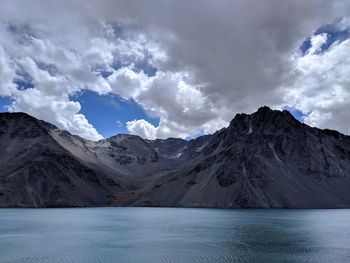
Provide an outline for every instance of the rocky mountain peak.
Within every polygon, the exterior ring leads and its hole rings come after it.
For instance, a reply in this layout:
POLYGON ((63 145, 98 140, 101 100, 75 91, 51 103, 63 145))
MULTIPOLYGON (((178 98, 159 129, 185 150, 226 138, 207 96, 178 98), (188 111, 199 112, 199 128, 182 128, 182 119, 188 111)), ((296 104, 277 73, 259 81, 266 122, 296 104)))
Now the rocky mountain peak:
POLYGON ((0 113, 0 134, 6 134, 13 138, 29 139, 45 135, 48 135, 50 129, 58 129, 54 125, 37 119, 28 114, 20 112, 16 112, 12 113, 0 113))
POLYGON ((251 134, 255 132, 270 133, 278 133, 283 132, 287 130, 299 127, 303 124, 298 121, 289 111, 285 110, 282 111, 278 110, 273 110, 267 106, 263 106, 255 112, 251 114, 237 114, 231 122, 228 129, 237 134, 243 133, 244 134, 251 134))
POLYGON ((222 129, 211 135, 205 135, 189 141, 175 138, 151 140, 146 140, 134 135, 120 134, 97 142, 89 141, 61 130, 49 123, 42 121, 23 113, 0 113, 0 149, 4 150, 0 158, 0 206, 18 206, 23 207, 121 205, 150 206, 250 207, 350 207, 350 196, 348 190, 350 186, 350 138, 335 131, 313 128, 299 122, 287 111, 273 110, 265 106, 250 114, 237 114, 228 127, 222 129))

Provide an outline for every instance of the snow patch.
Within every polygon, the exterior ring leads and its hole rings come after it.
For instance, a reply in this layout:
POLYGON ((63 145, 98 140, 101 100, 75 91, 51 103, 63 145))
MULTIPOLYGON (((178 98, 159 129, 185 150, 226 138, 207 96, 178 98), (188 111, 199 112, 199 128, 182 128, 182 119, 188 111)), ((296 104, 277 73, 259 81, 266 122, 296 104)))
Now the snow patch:
POLYGON ((278 162, 282 163, 281 159, 279 157, 275 151, 274 147, 273 147, 272 143, 268 143, 269 146, 273 153, 275 158, 278 162))
POLYGON ((253 131, 251 122, 250 125, 249 129, 248 134, 251 134, 253 131))

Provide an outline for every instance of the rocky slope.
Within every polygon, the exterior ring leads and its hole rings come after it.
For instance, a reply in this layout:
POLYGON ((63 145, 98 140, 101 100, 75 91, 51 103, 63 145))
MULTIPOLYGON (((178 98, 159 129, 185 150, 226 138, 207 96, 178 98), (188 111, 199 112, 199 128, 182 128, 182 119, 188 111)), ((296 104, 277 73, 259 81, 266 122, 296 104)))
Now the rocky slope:
POLYGON ((164 140, 145 140, 137 136, 129 135, 119 135, 96 142, 86 140, 23 113, 0 113, 0 206, 5 207, 105 206, 180 206, 203 207, 271 207, 330 208, 350 207, 350 137, 334 131, 312 128, 299 122, 287 111, 274 111, 265 106, 251 115, 239 114, 232 120, 229 127, 221 130, 212 135, 203 136, 191 141, 172 138, 164 140))

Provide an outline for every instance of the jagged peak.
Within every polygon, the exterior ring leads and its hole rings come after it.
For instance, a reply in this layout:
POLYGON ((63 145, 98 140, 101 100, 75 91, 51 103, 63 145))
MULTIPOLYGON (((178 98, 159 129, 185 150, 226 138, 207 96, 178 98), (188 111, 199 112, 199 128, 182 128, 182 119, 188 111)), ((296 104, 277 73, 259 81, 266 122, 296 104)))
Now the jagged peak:
POLYGON ((34 120, 38 120, 38 119, 24 112, 1 112, 0 115, 0 117, 14 118, 23 117, 28 118, 29 120, 29 118, 34 120))
POLYGON ((274 110, 269 107, 265 105, 266 106, 263 106, 259 107, 257 111, 256 112, 256 113, 260 113, 273 112, 274 110))
POLYGON ((144 143, 148 143, 143 138, 137 135, 129 134, 119 134, 112 136, 108 138, 101 140, 104 141, 113 141, 117 142, 128 141, 138 141, 144 143))
POLYGON ((269 120, 275 120, 283 122, 285 121, 294 123, 295 124, 300 124, 300 121, 295 118, 288 110, 274 110, 267 106, 262 106, 264 107, 261 107, 255 112, 250 115, 253 120, 257 121, 261 121, 263 122, 269 120))
POLYGON ((271 107, 266 106, 262 106, 255 112, 251 114, 251 116, 258 117, 275 117, 280 116, 287 117, 285 116, 290 115, 294 118, 290 113, 290 112, 286 110, 280 111, 282 110, 276 110, 269 108, 271 107))
POLYGON ((41 126, 42 128, 49 129, 57 129, 59 128, 49 122, 39 119, 27 113, 23 112, 3 112, 1 113, 0 114, 0 119, 6 120, 8 121, 12 121, 16 122, 20 120, 24 120, 28 122, 28 123, 32 123, 41 126))
POLYGON ((181 138, 169 137, 169 138, 164 139, 160 139, 158 138, 153 140, 149 140, 147 141, 162 142, 185 142, 187 141, 181 138))
POLYGON ((275 130, 283 129, 287 127, 297 127, 303 124, 298 121, 289 111, 285 110, 281 111, 282 110, 274 110, 267 106, 260 107, 256 112, 251 114, 247 114, 241 113, 237 114, 231 122, 229 127, 230 129, 239 130, 244 133, 250 134, 254 131, 259 130, 271 129, 275 130))

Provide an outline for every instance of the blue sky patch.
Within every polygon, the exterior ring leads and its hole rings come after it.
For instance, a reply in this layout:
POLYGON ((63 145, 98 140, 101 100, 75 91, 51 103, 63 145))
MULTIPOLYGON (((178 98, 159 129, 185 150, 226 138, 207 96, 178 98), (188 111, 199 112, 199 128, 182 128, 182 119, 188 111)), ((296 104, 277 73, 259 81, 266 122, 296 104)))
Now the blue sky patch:
POLYGON ((34 88, 34 85, 30 82, 20 79, 16 79, 15 81, 14 79, 14 83, 17 85, 17 89, 22 90, 28 89, 30 88, 34 88))
POLYGON ((290 112, 295 118, 301 122, 304 122, 304 120, 307 115, 308 114, 305 114, 301 111, 295 108, 287 106, 286 106, 282 109, 285 110, 286 110, 290 112))
POLYGON ((7 106, 11 104, 13 100, 9 97, 1 97, 0 95, 0 112, 7 112, 8 110, 7 111, 7 106))
POLYGON ((111 71, 102 70, 102 71, 99 72, 99 73, 102 77, 106 79, 107 78, 114 73, 111 71))
MULTIPOLYGON (((321 34, 326 33, 327 35, 327 41, 321 46, 321 50, 318 52, 321 53, 327 51, 333 44, 337 42, 340 43, 344 41, 350 37, 350 28, 345 28, 345 29, 339 26, 341 19, 337 19, 334 23, 330 24, 326 24, 322 26, 315 31, 312 36, 320 35, 321 34)), ((301 50, 302 55, 305 55, 311 47, 311 36, 304 40, 300 47, 300 52, 301 50)))
POLYGON ((302 55, 305 55, 307 52, 311 47, 311 37, 309 37, 305 40, 304 40, 300 47, 300 52, 301 50, 302 55))
POLYGON ((25 70, 21 69, 16 71, 16 78, 14 81, 14 82, 17 86, 17 89, 22 90, 28 89, 30 88, 34 88, 33 79, 25 70))
POLYGON ((83 93, 72 97, 71 99, 80 102, 81 106, 81 113, 84 114, 89 121, 96 129, 101 134, 106 138, 121 133, 128 133, 125 122, 137 119, 144 119, 157 127, 160 119, 149 117, 146 113, 139 104, 138 104, 133 100, 126 100, 116 95, 98 95, 97 93, 90 91, 84 91, 83 93))

